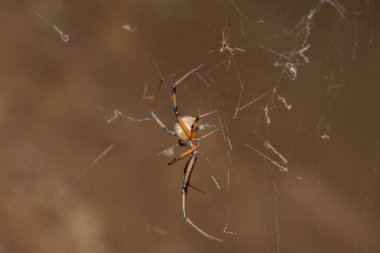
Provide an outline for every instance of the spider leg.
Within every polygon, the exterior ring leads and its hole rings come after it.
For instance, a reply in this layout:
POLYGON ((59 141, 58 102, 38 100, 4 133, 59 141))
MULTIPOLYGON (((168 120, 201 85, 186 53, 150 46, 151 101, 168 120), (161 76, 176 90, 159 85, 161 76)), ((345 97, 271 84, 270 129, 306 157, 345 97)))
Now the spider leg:
POLYGON ((197 191, 201 193, 205 193, 206 192, 198 188, 193 185, 189 184, 189 188, 190 187, 197 191))
POLYGON ((183 218, 185 218, 187 217, 186 212, 186 206, 187 192, 190 182, 191 175, 197 158, 196 154, 193 154, 189 159, 185 167, 185 174, 183 183, 182 188, 182 214, 183 218))
POLYGON ((171 165, 180 160, 186 157, 191 154, 196 150, 197 146, 195 144, 195 146, 189 149, 183 153, 176 157, 171 161, 167 164, 170 165, 171 165))
POLYGON ((233 56, 229 56, 228 63, 226 70, 227 71, 228 71, 231 64, 231 60, 233 56))
POLYGON ((189 129, 187 128, 182 119, 180 116, 177 105, 176 92, 176 86, 186 78, 193 73, 203 66, 203 64, 201 64, 190 71, 183 76, 175 82, 172 86, 172 93, 173 107, 174 111, 177 121, 181 128, 188 138, 192 137, 191 136, 191 133, 189 129))
MULTIPOLYGON (((196 152, 195 150, 198 148, 197 143, 197 131, 199 127, 198 123, 200 119, 199 115, 194 121, 191 127, 191 140, 193 144, 194 146, 195 144, 195 148, 192 148, 187 151, 183 154, 173 160, 169 165, 170 165, 178 160, 186 157, 189 152, 193 152, 192 153, 196 152)), ((190 184, 189 185, 189 186, 198 191, 202 193, 206 193, 204 191, 190 184)), ((187 146, 187 143, 184 143, 179 140, 179 144, 183 146, 187 146)), ((184 169, 184 173, 185 175, 187 171, 186 171, 188 167, 186 163, 186 165, 184 169)), ((199 156, 199 153, 197 153, 197 156, 199 156)))
POLYGON ((193 227, 201 234, 207 238, 214 241, 221 242, 223 241, 219 239, 212 236, 204 231, 192 222, 188 217, 186 213, 186 208, 187 192, 188 188, 190 185, 190 180, 193 169, 198 156, 198 152, 194 150, 194 152, 187 162, 185 169, 185 174, 183 183, 182 188, 182 215, 186 222, 190 224, 193 227))
POLYGON ((157 102, 156 104, 156 102, 159 92, 163 82, 162 78, 160 82, 160 83, 153 100, 152 104, 151 113, 152 117, 165 132, 174 136, 176 136, 176 134, 172 131, 168 129, 165 125, 158 117, 155 112, 157 102))
POLYGON ((183 131, 186 135, 186 136, 190 138, 191 137, 191 133, 189 129, 187 128, 182 119, 178 110, 176 99, 176 85, 175 83, 172 87, 172 93, 173 107, 176 118, 178 123, 183 131))
POLYGON ((193 144, 197 145, 198 143, 197 137, 197 133, 199 128, 199 122, 200 118, 201 117, 197 116, 194 121, 191 127, 191 134, 190 138, 193 144))

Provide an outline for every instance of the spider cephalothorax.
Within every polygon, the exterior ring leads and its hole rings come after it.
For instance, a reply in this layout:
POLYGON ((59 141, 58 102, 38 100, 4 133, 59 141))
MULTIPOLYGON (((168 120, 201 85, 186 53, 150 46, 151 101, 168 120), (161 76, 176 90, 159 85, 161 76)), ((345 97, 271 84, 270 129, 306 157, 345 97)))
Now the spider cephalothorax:
POLYGON ((189 157, 184 170, 184 178, 182 186, 182 215, 185 220, 199 232, 204 236, 212 240, 221 242, 221 240, 214 237, 205 232, 193 223, 188 217, 186 213, 186 203, 188 187, 190 186, 190 178, 196 161, 200 154, 198 150, 198 140, 197 135, 199 127, 199 123, 200 117, 184 116, 180 116, 177 106, 176 89, 177 84, 179 83, 189 75, 199 69, 203 65, 200 65, 189 72, 177 81, 172 87, 172 93, 173 107, 176 119, 173 131, 167 128, 158 117, 155 112, 156 103, 156 99, 163 82, 163 79, 161 81, 153 101, 152 106, 151 114, 153 118, 165 132, 177 137, 180 146, 187 146, 187 150, 169 162, 168 164, 171 165, 184 158, 189 157))

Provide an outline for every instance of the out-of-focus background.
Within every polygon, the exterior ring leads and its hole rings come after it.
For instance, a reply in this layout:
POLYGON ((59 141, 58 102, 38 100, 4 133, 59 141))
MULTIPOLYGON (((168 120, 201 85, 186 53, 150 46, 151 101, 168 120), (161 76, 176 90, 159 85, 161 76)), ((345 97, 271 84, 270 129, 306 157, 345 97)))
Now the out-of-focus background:
POLYGON ((377 7, 374 0, 249 1, 245 0, 203 1, 178 0, 110 1, 70 1, 54 0, 23 1, 1 0, 0 8, 0 252, 82 252, 380 252, 379 163, 380 154, 379 117, 379 64, 377 7), (175 122, 171 101, 171 84, 200 64, 201 68, 177 85, 178 106, 182 115, 204 115, 199 133, 201 155, 195 167, 191 183, 206 193, 189 190, 188 212, 192 220, 203 229, 224 242, 218 244, 205 238, 181 219, 181 187, 185 160, 168 167, 167 162, 186 149, 176 146, 177 139, 165 134, 150 117, 152 99, 162 76, 164 82, 158 98, 157 114, 171 129, 175 122))

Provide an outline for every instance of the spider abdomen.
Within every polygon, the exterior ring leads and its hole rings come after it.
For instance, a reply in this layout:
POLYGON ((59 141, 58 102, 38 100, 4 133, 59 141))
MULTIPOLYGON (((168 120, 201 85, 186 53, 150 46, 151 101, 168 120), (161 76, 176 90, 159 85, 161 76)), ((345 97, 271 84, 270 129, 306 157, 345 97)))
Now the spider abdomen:
MULTIPOLYGON (((182 129, 180 125, 177 123, 175 123, 174 128, 174 133, 177 135, 181 142, 186 143, 189 139, 188 137, 182 129)), ((191 116, 182 116, 181 118, 186 127, 189 131, 191 131, 191 127, 194 122, 195 118, 191 116)))

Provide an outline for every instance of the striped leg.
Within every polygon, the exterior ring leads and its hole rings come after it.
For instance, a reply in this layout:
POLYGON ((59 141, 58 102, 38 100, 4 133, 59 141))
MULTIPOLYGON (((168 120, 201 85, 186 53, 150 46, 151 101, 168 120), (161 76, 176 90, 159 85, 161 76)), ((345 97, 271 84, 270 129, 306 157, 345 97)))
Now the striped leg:
POLYGON ((193 169, 198 155, 198 151, 195 151, 188 161, 185 168, 185 174, 183 183, 182 188, 182 215, 186 222, 188 223, 200 233, 207 238, 214 241, 221 242, 223 241, 207 233, 192 222, 187 215, 186 210, 187 195, 188 187, 192 185, 190 185, 190 180, 193 169))
POLYGON ((189 149, 183 153, 176 157, 171 161, 167 164, 170 165, 171 165, 180 160, 190 155, 196 150, 197 146, 195 144, 195 146, 189 149))
POLYGON ((163 81, 162 78, 160 82, 160 83, 153 100, 152 104, 151 113, 152 117, 165 132, 174 136, 176 136, 176 134, 165 126, 165 125, 158 117, 155 112, 156 106, 156 102, 159 92, 160 89, 162 85, 163 81))
POLYGON ((199 122, 200 118, 201 117, 197 116, 194 121, 191 127, 191 140, 194 144, 198 144, 197 135, 199 127, 199 122))
POLYGON ((173 107, 174 111, 177 121, 181 128, 188 138, 192 137, 191 136, 191 133, 189 129, 187 128, 182 119, 180 116, 177 106, 176 95, 176 85, 175 83, 172 87, 172 93, 173 107))

